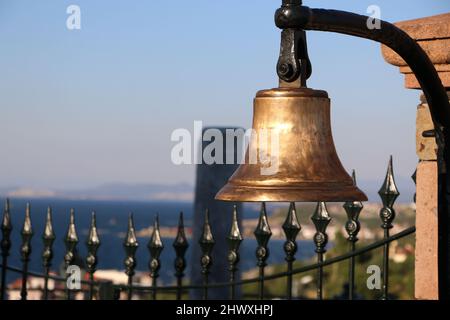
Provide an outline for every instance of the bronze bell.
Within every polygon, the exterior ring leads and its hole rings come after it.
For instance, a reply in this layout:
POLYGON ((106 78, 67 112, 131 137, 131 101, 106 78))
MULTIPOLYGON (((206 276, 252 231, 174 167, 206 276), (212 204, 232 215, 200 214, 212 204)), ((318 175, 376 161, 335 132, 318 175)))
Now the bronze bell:
POLYGON ((285 202, 303 201, 307 202, 324 201, 367 201, 366 195, 355 186, 352 179, 343 167, 337 155, 332 137, 330 121, 330 100, 326 91, 316 90, 304 87, 298 88, 277 88, 259 91, 254 100, 253 132, 245 156, 245 162, 239 166, 227 183, 216 195, 216 199, 230 201, 272 201, 285 202), (260 132, 265 132, 265 137, 269 136, 267 132, 275 132, 278 140, 277 148, 270 141, 261 138, 260 132), (271 174, 266 174, 264 170, 274 166, 275 160, 277 170, 271 174), (261 154, 265 158, 273 161, 259 161, 261 154), (257 154, 258 162, 250 161, 257 154))

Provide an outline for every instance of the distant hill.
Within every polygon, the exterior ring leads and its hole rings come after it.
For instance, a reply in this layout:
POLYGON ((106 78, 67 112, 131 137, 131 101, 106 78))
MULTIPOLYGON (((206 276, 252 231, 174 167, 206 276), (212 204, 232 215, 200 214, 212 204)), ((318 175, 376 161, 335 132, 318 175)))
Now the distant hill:
MULTIPOLYGON (((186 183, 170 185, 158 184, 138 184, 116 183, 110 183, 91 188, 72 190, 55 190, 41 189, 22 187, 0 187, 0 196, 6 196, 18 198, 56 198, 75 199, 98 200, 150 200, 173 201, 192 201, 194 197, 194 186, 186 183)), ((415 186, 411 178, 398 177, 396 180, 400 195, 397 201, 407 203, 412 202, 415 190, 415 186)), ((378 202, 380 199, 378 195, 378 191, 383 181, 363 180, 359 180, 358 185, 367 195, 370 202, 378 202)))
POLYGON ((139 200, 184 201, 193 201, 193 186, 186 184, 167 185, 161 184, 137 184, 115 183, 109 183, 92 188, 71 190, 54 190, 31 188, 18 187, 6 188, 0 188, 0 195, 19 198, 54 198, 75 199, 98 200, 139 200))

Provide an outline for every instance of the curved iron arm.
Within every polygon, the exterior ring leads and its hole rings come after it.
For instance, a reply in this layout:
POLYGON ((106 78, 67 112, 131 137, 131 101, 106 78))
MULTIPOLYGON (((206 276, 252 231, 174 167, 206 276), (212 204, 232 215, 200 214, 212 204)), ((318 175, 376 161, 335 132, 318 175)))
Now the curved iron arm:
POLYGON ((434 66, 427 55, 414 39, 403 31, 392 24, 381 20, 381 29, 372 29, 367 28, 367 22, 369 17, 348 12, 336 10, 314 9, 305 6, 295 5, 283 6, 276 11, 275 16, 275 23, 280 29, 297 28, 306 30, 327 31, 350 35, 372 40, 384 44, 393 50, 403 58, 415 75, 423 91, 429 105, 436 132, 436 140, 442 152, 444 148, 445 137, 450 127, 450 107, 448 97, 434 66))
POLYGON ((406 33, 392 24, 385 21, 380 20, 381 29, 368 29, 367 24, 369 17, 339 10, 313 9, 301 5, 301 1, 295 0, 283 0, 283 5, 275 12, 275 22, 278 27, 284 30, 289 28, 320 31, 328 31, 355 36, 375 41, 385 45, 401 56, 414 73, 426 98, 434 125, 436 142, 438 147, 437 157, 438 163, 438 232, 439 236, 438 253, 440 257, 438 269, 439 277, 439 297, 445 299, 450 299, 450 277, 447 272, 450 265, 450 249, 448 245, 450 238, 450 176, 447 172, 447 168, 450 168, 450 151, 445 142, 450 140, 450 105, 448 96, 436 71, 433 64, 422 48, 406 33))

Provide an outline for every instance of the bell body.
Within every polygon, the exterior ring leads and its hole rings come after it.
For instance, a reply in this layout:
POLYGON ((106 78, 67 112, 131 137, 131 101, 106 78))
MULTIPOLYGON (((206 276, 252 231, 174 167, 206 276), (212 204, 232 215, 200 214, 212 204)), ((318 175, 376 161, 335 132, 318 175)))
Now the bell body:
POLYGON ((367 201, 366 195, 355 186, 352 179, 343 167, 337 155, 332 137, 330 119, 330 101, 326 92, 307 88, 278 88, 259 91, 254 100, 253 130, 245 158, 245 163, 241 164, 226 184, 215 197, 219 200, 234 201, 306 201, 367 201))

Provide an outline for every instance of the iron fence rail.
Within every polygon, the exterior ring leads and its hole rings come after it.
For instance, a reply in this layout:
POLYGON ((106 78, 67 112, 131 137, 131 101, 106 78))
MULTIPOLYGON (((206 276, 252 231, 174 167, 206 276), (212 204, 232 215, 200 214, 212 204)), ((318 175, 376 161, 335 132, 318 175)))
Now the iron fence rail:
MULTIPOLYGON (((258 272, 257 276, 247 279, 237 279, 236 274, 240 259, 239 247, 243 239, 238 223, 236 205, 233 210, 231 228, 227 238, 228 248, 227 256, 228 262, 229 282, 209 283, 208 278, 213 261, 211 255, 215 242, 209 221, 209 211, 205 212, 202 234, 198 242, 202 251, 200 263, 203 280, 201 284, 186 284, 184 272, 186 265, 185 255, 189 245, 185 233, 182 212, 179 218, 177 234, 172 245, 176 255, 174 262, 175 285, 158 285, 159 271, 161 267, 160 256, 165 247, 161 238, 159 220, 156 216, 151 237, 147 245, 150 257, 148 264, 151 286, 138 285, 133 283, 136 265, 136 252, 139 246, 134 226, 133 215, 129 214, 127 231, 123 245, 125 252, 124 266, 128 284, 114 284, 109 281, 97 281, 94 277, 98 260, 97 251, 101 242, 97 231, 96 214, 92 212, 91 222, 86 242, 87 254, 85 261, 88 280, 81 280, 82 289, 77 292, 84 292, 88 299, 118 299, 121 292, 125 292, 127 299, 132 300, 134 292, 143 293, 148 292, 152 299, 157 299, 157 292, 173 292, 177 300, 182 299, 182 295, 192 290, 203 290, 202 299, 208 299, 208 291, 213 288, 229 287, 229 299, 235 299, 237 287, 249 284, 258 284, 257 296, 260 300, 267 298, 264 288, 264 282, 286 277, 286 299, 292 299, 293 276, 301 273, 317 270, 317 299, 323 299, 323 267, 346 260, 349 261, 348 282, 349 286, 348 299, 353 299, 355 295, 355 257, 378 248, 383 247, 382 280, 382 299, 388 299, 389 290, 389 244, 393 241, 415 233, 415 227, 408 228, 394 235, 389 234, 395 216, 394 203, 399 194, 395 183, 391 156, 383 184, 379 192, 383 205, 380 211, 381 226, 384 238, 361 248, 356 248, 357 236, 360 229, 359 215, 363 207, 361 202, 346 202, 343 206, 347 215, 345 227, 349 249, 347 253, 324 260, 325 247, 328 241, 327 227, 331 220, 326 204, 322 202, 317 203, 316 209, 311 218, 316 230, 313 238, 317 262, 306 266, 294 268, 295 255, 297 251, 296 239, 301 229, 296 210, 295 203, 291 203, 285 221, 282 226, 286 239, 284 246, 286 265, 286 271, 269 274, 265 274, 266 262, 269 255, 268 244, 272 234, 267 216, 266 207, 262 202, 258 223, 254 232, 257 243, 255 254, 258 272)), ((1 225, 2 239, 0 244, 2 257, 0 299, 6 299, 7 284, 6 279, 7 271, 19 273, 21 277, 20 298, 26 301, 29 289, 27 283, 30 276, 44 279, 42 299, 49 299, 49 293, 64 290, 66 299, 73 299, 73 293, 67 285, 68 275, 64 277, 50 274, 53 256, 53 245, 55 238, 52 222, 52 209, 48 208, 45 226, 42 238, 44 245, 42 256, 43 273, 28 270, 31 251, 31 240, 34 234, 32 226, 30 205, 27 203, 24 223, 21 230, 22 242, 20 249, 22 267, 8 266, 8 258, 10 254, 12 225, 9 200, 7 198, 1 225), (64 289, 59 288, 49 289, 49 279, 64 284, 64 289)), ((75 221, 75 212, 71 208, 69 225, 64 240, 66 250, 64 261, 66 269, 74 263, 75 255, 79 241, 75 221)), ((353 177, 356 185, 355 173, 353 177)))
MULTIPOLYGON (((314 270, 320 267, 325 267, 340 262, 351 259, 370 251, 380 248, 393 241, 398 240, 415 233, 416 229, 414 225, 386 238, 381 239, 363 247, 329 259, 290 270, 276 273, 264 276, 264 280, 268 281, 299 274, 314 270)), ((132 290, 151 292, 155 290, 160 291, 176 291, 180 290, 184 292, 191 290, 203 290, 206 288, 217 288, 231 286, 230 282, 223 282, 219 283, 213 283, 198 285, 170 285, 160 286, 156 288, 152 286, 144 286, 136 284, 132 284, 132 290)), ((61 282, 65 282, 66 278, 61 276, 51 275, 46 276, 45 274, 37 272, 29 271, 27 275, 39 278, 47 277, 50 280, 61 282)), ((260 276, 236 281, 235 280, 234 285, 239 286, 261 282, 260 276)), ((80 280, 81 284, 88 286, 92 285, 98 287, 109 284, 109 281, 103 281, 80 280)), ((130 287, 129 285, 111 284, 114 289, 127 292, 130 287)), ((20 274, 23 274, 23 269, 11 266, 6 266, 6 270, 20 274)), ((26 290, 43 291, 43 289, 35 288, 31 288, 26 290)), ((66 289, 51 289, 60 291, 66 289)), ((0 268, 5 268, 1 264, 0 268)))

